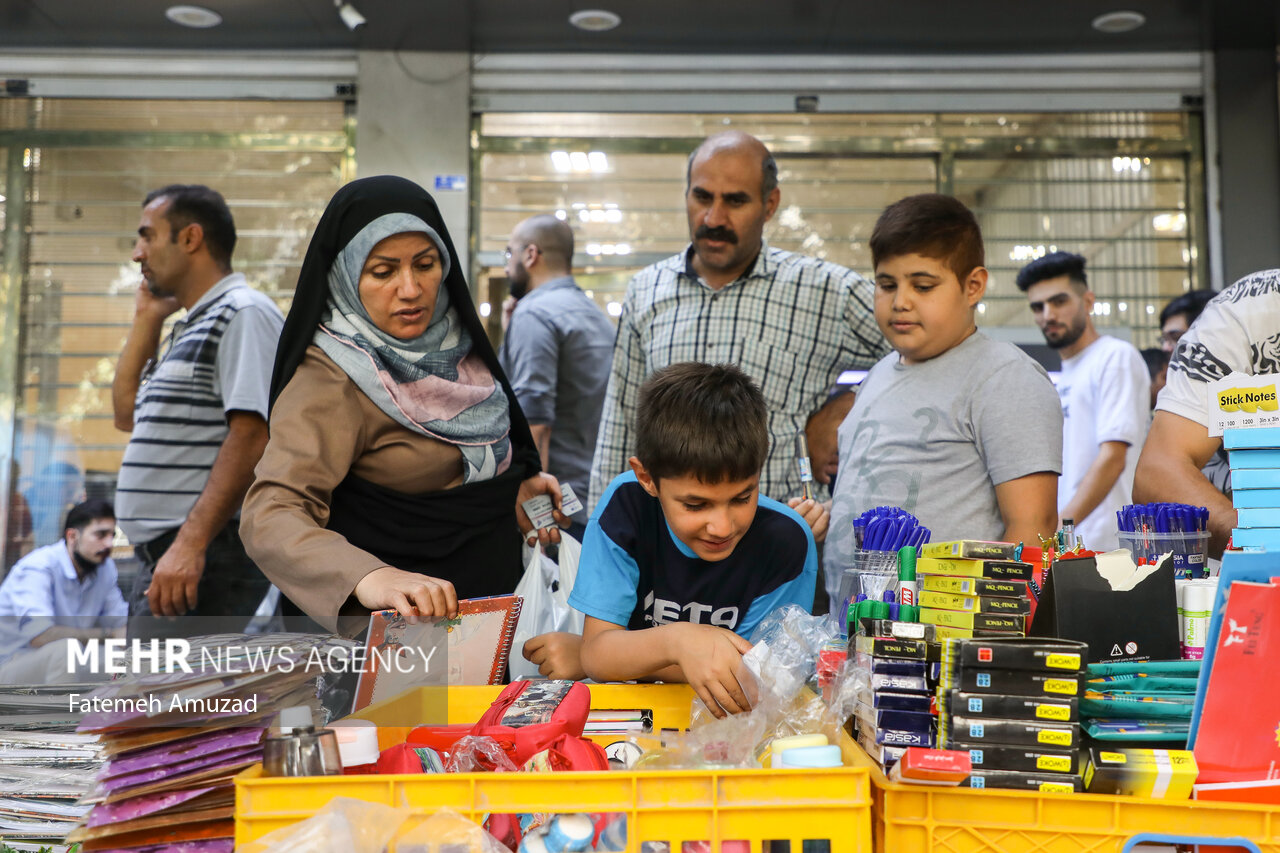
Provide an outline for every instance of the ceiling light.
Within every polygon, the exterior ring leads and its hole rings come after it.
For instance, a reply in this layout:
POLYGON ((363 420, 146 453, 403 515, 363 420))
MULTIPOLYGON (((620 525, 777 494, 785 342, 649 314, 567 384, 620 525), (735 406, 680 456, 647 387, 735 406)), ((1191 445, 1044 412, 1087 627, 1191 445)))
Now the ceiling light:
POLYGON ((1106 13, 1098 16, 1092 20, 1091 25, 1097 31, 1114 34, 1129 32, 1137 29, 1145 24, 1146 20, 1144 15, 1136 11, 1126 10, 1106 13))
POLYGON ((168 8, 165 13, 166 18, 173 23, 183 26, 194 28, 210 28, 219 25, 222 21, 222 17, 218 13, 204 7, 189 5, 176 5, 168 8))
POLYGON ((600 32, 610 30, 618 26, 621 22, 621 17, 617 14, 608 10, 594 9, 575 11, 569 18, 569 22, 575 27, 585 31, 594 32, 600 32))
POLYGON ((349 30, 354 31, 367 23, 366 18, 352 5, 341 0, 335 0, 334 4, 342 21, 346 25, 349 30))

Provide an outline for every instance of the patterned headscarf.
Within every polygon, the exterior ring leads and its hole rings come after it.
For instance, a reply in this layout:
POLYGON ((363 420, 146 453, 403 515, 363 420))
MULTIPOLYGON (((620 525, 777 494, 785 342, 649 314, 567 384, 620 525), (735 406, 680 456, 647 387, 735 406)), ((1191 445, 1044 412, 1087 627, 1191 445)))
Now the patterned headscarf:
POLYGON ((385 414, 410 430, 458 446, 464 458, 464 483, 488 479, 504 471, 510 462, 508 399, 481 358, 472 353, 472 338, 450 304, 448 288, 441 285, 427 330, 419 337, 404 341, 376 327, 359 296, 360 274, 371 251, 381 240, 403 233, 423 232, 439 250, 442 283, 450 271, 451 261, 437 232, 416 215, 398 212, 381 215, 358 232, 338 254, 328 272, 329 298, 313 340, 385 414))

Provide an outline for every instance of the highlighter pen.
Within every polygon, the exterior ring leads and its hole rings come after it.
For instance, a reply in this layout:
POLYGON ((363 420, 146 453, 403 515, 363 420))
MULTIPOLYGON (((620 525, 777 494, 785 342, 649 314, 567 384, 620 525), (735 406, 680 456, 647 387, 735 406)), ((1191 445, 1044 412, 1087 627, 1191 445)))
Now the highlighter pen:
POLYGON ((796 433, 795 444, 796 460, 801 476, 803 498, 807 500, 813 498, 813 477, 806 433, 802 430, 796 433))

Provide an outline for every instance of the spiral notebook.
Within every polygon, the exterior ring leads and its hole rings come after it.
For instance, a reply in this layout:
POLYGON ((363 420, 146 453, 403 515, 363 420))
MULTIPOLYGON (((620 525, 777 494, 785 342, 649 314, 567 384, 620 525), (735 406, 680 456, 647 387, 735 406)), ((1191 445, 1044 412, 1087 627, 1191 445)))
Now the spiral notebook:
POLYGON ((371 614, 363 666, 357 688, 353 711, 394 697, 416 687, 500 684, 504 676, 523 599, 515 594, 459 601, 458 619, 411 625, 395 610, 376 611, 371 614))

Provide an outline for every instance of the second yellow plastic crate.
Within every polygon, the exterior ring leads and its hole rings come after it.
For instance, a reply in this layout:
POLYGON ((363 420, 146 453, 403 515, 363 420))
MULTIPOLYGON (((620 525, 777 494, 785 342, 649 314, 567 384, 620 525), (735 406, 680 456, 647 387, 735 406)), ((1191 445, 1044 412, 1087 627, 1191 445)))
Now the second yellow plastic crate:
POLYGON ((1255 842, 1264 853, 1280 853, 1280 810, 1253 805, 1080 794, 1056 794, 990 789, 949 788, 890 783, 878 768, 872 767, 873 833, 877 852, 892 853, 1119 853, 1131 837, 1152 833, 1220 838, 1243 837, 1255 842))
MULTIPOLYGON (((444 806, 480 822, 487 813, 576 812, 624 813, 628 820, 627 851, 639 852, 643 842, 666 842, 672 853, 691 853, 686 844, 709 843, 712 853, 719 853, 722 841, 747 841, 753 853, 763 853, 765 841, 790 841, 794 853, 808 840, 827 840, 830 853, 872 853, 870 761, 846 736, 841 741, 846 767, 821 770, 707 770, 535 774, 511 773, 277 778, 265 778, 256 766, 236 778, 236 840, 237 846, 309 817, 337 795, 390 805, 408 804, 414 813, 408 826, 414 826, 444 806)), ((647 708, 653 711, 655 728, 687 727, 693 692, 684 685, 592 685, 592 706, 597 709, 647 708)), ((449 688, 447 704, 450 723, 474 721, 489 706, 501 687, 449 688)), ((401 722, 428 698, 410 695, 366 709, 362 716, 380 724, 401 722)))

